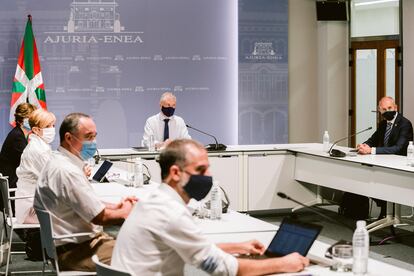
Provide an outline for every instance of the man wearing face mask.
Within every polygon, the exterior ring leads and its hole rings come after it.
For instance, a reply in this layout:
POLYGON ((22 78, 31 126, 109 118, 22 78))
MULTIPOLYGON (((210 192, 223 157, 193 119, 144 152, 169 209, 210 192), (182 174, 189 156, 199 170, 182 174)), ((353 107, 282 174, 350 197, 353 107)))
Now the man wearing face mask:
POLYGON ((176 107, 176 97, 170 92, 166 92, 161 95, 160 101, 160 106, 161 112, 147 119, 144 129, 144 133, 143 138, 145 141, 149 141, 149 137, 153 134, 157 148, 161 148, 163 146, 167 144, 172 140, 177 139, 191 139, 184 121, 180 116, 174 115, 176 107))
POLYGON ((241 243, 230 243, 214 244, 208 241, 194 221, 191 214, 186 205, 192 198, 199 200, 205 198, 212 186, 212 178, 209 172, 209 163, 207 153, 203 146, 197 142, 187 139, 173 141, 160 153, 159 160, 163 184, 144 201, 138 202, 119 232, 113 254, 111 265, 115 267, 126 271, 132 275, 183 275, 185 262, 213 275, 260 275, 281 272, 294 272, 299 271, 309 264, 309 260, 295 253, 283 257, 260 260, 244 259, 236 259, 232 254, 264 254, 265 248, 261 243, 255 240, 241 243))
POLYGON ((406 152, 409 141, 413 141, 413 129, 410 121, 397 112, 397 106, 395 103, 393 98, 389 97, 383 97, 379 102, 379 111, 383 119, 379 124, 377 129, 373 135, 366 141, 362 144, 357 145, 358 153, 363 154, 389 154, 406 155, 406 152))
MULTIPOLYGON (((377 129, 373 135, 366 141, 362 144, 357 144, 358 154, 393 154, 406 156, 408 143, 413 140, 413 129, 410 121, 397 112, 397 106, 395 103, 393 98, 389 97, 383 97, 379 102, 379 111, 383 119, 379 124, 377 129)), ((386 213, 386 202, 378 199, 374 199, 379 207, 381 207, 381 211, 379 218, 385 217, 386 213)))
POLYGON ((50 158, 41 173, 38 181, 34 201, 34 209, 46 210, 51 214, 53 227, 55 235, 65 235, 86 232, 94 233, 89 236, 82 236, 63 239, 55 242, 59 265, 62 270, 72 270, 95 271, 95 266, 91 258, 94 254, 98 255, 101 261, 107 264, 110 263, 114 241, 111 237, 104 233, 99 225, 121 224, 128 215, 137 198, 132 197, 124 199, 116 205, 102 202, 94 191, 83 171, 84 161, 92 157, 96 150, 96 126, 91 117, 82 113, 73 113, 66 116, 59 130, 60 140, 60 146, 57 151, 52 153, 50 158))

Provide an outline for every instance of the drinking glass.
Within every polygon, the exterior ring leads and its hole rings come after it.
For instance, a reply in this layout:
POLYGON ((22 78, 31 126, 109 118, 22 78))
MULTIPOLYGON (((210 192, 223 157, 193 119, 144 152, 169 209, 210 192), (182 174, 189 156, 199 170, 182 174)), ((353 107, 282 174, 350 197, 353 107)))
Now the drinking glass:
POLYGON ((331 270, 341 272, 345 272, 352 271, 353 258, 353 254, 352 245, 344 244, 338 244, 340 245, 335 245, 332 250, 332 255, 333 263, 331 266, 331 270))

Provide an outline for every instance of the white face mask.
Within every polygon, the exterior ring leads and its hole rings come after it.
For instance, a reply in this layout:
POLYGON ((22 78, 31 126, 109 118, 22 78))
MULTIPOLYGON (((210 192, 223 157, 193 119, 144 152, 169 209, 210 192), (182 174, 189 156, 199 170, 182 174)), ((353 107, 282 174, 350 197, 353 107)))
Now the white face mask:
POLYGON ((53 127, 49 127, 51 128, 43 128, 43 134, 41 138, 48 144, 52 143, 55 137, 55 128, 53 127))

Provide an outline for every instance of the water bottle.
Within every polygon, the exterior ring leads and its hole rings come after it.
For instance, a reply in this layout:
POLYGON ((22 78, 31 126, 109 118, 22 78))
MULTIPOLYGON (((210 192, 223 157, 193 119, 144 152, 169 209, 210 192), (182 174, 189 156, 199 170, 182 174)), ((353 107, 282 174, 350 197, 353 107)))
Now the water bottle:
POLYGON ((213 184, 213 186, 211 191, 210 208, 211 212, 210 215, 210 219, 214 220, 218 220, 221 219, 222 211, 222 205, 221 192, 218 181, 214 181, 213 184))
POLYGON ((142 159, 139 157, 135 159, 134 168, 134 187, 142 187, 144 183, 143 172, 143 168, 142 159))
POLYGON ((408 146, 407 149, 407 165, 412 166, 414 165, 413 162, 414 164, 414 150, 413 141, 410 141, 408 146))
POLYGON ((357 227, 353 235, 353 265, 352 269, 353 273, 358 275, 362 275, 367 273, 368 260, 369 250, 369 236, 368 232, 365 227, 366 227, 366 222, 363 220, 358 220, 357 223, 357 227))
POLYGON ((328 152, 329 150, 330 138, 328 132, 329 131, 325 131, 323 137, 323 150, 324 152, 328 152))
POLYGON ((155 151, 155 139, 153 134, 151 134, 150 136, 149 134, 148 146, 148 150, 151 151, 155 151))

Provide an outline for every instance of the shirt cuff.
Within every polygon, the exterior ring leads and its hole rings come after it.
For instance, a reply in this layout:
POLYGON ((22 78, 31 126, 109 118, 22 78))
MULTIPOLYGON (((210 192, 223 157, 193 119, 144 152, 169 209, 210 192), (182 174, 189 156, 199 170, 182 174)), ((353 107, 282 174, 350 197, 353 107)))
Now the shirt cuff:
POLYGON ((374 155, 376 154, 376 147, 371 147, 371 154, 374 155))

